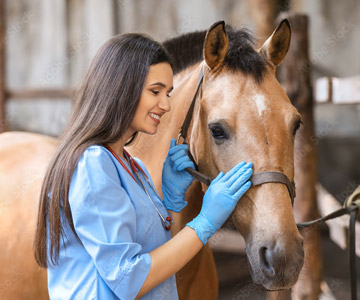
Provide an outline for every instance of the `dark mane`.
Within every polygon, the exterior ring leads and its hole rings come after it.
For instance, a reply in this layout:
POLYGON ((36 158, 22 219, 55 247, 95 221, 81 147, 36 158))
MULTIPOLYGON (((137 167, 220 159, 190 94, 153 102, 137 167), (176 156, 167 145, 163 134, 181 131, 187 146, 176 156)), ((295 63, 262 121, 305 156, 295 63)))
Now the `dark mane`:
MULTIPOLYGON (((229 49, 226 57, 224 63, 230 70, 238 70, 243 72, 244 74, 251 75, 259 82, 261 81, 268 64, 267 60, 253 48, 255 43, 255 38, 247 29, 234 30, 231 26, 226 26, 226 30, 229 40, 229 49)), ((188 67, 193 65, 203 59, 203 54, 202 52, 206 31, 199 31, 190 33, 165 41, 163 44, 169 53, 172 59, 174 74, 176 74, 188 67)))

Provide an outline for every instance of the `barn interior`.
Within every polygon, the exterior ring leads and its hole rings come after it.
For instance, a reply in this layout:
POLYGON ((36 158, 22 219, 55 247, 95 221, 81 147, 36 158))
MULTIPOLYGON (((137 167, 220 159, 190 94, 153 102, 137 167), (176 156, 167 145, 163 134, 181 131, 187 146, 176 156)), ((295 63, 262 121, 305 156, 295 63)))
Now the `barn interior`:
MULTIPOLYGON (((13 131, 24 131, 59 137, 67 122, 72 106, 73 97, 97 49, 108 39, 117 34, 131 32, 142 32, 161 42, 188 32, 206 29, 220 19, 236 28, 247 27, 258 37, 258 45, 262 44, 283 18, 288 18, 292 27, 293 37, 289 54, 277 72, 278 77, 292 101, 306 120, 300 134, 295 142, 295 172, 308 164, 306 176, 298 187, 299 202, 295 198, 295 207, 301 205, 303 197, 311 197, 310 209, 303 215, 294 215, 301 223, 327 214, 340 207, 360 183, 360 27, 360 0, 224 0, 185 0, 181 1, 167 0, 51 0, 0 0, 0 132, 13 131)), ((313 230, 319 233, 320 259, 322 263, 322 276, 321 291, 317 299, 351 299, 349 264, 349 215, 304 230, 308 235, 313 230)), ((244 241, 231 224, 228 224, 209 241, 214 253, 219 280, 219 299, 266 299, 265 292, 253 284, 248 270, 244 241)), ((358 290, 360 289, 360 222, 356 220, 356 259, 358 290)), ((275 295, 271 299, 297 299, 289 290, 275 295)))

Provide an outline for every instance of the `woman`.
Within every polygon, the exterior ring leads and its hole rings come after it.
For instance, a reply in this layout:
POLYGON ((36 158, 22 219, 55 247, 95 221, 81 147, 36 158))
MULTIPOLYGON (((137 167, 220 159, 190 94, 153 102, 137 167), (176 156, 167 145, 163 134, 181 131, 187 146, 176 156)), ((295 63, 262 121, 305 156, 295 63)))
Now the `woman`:
POLYGON ((198 216, 172 238, 168 230, 174 217, 186 206, 185 193, 194 179, 184 169, 194 167, 187 154, 187 145, 178 145, 172 140, 163 168, 163 201, 157 193, 147 170, 140 160, 131 157, 123 148, 135 139, 138 132, 155 134, 162 115, 170 110, 169 95, 173 87, 173 74, 169 58, 162 46, 147 37, 137 34, 127 34, 114 37, 102 46, 93 60, 77 97, 73 112, 44 180, 40 197, 39 214, 35 242, 35 259, 40 266, 48 269, 48 284, 50 299, 178 299, 174 274, 194 256, 229 216, 237 202, 250 186, 251 164, 240 163, 226 174, 221 172, 212 183, 204 196, 202 209, 198 216))

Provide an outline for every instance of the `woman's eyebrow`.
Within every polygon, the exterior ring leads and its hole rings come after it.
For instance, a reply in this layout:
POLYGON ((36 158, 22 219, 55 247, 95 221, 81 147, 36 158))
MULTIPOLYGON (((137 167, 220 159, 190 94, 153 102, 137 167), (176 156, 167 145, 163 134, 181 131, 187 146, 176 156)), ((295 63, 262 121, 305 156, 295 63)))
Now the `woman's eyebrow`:
MULTIPOLYGON (((163 83, 161 82, 157 82, 150 85, 151 86, 156 86, 154 85, 160 86, 164 88, 168 87, 163 83)), ((171 91, 173 90, 173 86, 168 90, 171 91)))
POLYGON ((160 86, 164 88, 166 88, 166 85, 164 83, 160 82, 157 82, 150 85, 151 86, 157 85, 160 86))

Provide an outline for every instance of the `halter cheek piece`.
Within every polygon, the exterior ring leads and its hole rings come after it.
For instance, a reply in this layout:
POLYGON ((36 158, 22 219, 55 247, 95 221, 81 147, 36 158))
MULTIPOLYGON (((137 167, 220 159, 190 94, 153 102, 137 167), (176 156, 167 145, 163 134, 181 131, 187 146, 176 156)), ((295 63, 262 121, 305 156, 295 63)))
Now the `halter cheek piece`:
MULTIPOLYGON (((264 172, 256 173, 251 177, 251 181, 253 186, 257 186, 266 183, 280 183, 285 184, 287 188, 293 205, 296 194, 295 189, 295 183, 290 181, 288 177, 284 173, 280 172, 272 171, 266 171, 264 172)), ((192 119, 196 99, 203 81, 204 73, 202 66, 199 74, 194 95, 186 116, 181 128, 180 132, 177 138, 176 143, 178 144, 180 137, 184 138, 183 139, 183 144, 186 144, 186 138, 189 127, 192 119)), ((198 171, 198 167, 192 156, 189 151, 189 157, 191 158, 195 165, 196 170, 188 168, 185 170, 189 173, 195 178, 207 185, 210 185, 212 179, 198 171)))

